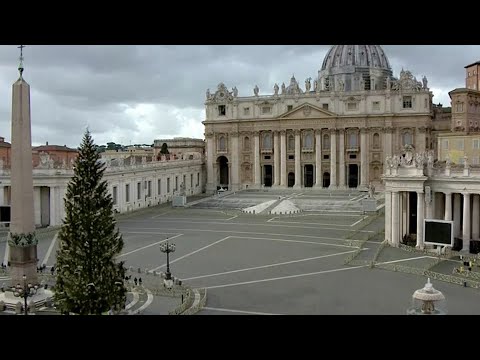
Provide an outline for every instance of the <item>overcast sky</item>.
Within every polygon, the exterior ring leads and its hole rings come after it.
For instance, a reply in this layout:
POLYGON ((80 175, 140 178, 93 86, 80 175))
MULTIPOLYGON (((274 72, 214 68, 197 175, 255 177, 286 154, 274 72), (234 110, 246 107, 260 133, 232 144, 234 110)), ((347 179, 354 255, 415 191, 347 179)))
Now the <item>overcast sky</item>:
MULTIPOLYGON (((288 83, 293 73, 303 87, 304 79, 316 76, 330 45, 273 46, 199 46, 54 46, 28 45, 24 50, 24 77, 31 87, 32 125, 32 139, 34 146, 46 143, 78 147, 86 126, 90 128, 96 144, 104 144, 110 141, 126 145, 140 143, 152 144, 155 138, 190 137, 203 138, 204 102, 207 87, 214 92, 219 82, 224 82, 229 89, 236 85, 240 96, 252 96, 254 86, 258 85, 261 94, 271 94, 275 83, 288 83)), ((397 78, 402 67, 409 70, 420 80, 423 75, 427 76, 429 86, 434 94, 434 102, 450 106, 448 92, 457 87, 464 87, 465 81, 464 65, 480 60, 480 46, 404 45, 384 45, 383 47, 397 78)), ((11 84, 17 80, 19 49, 15 46, 0 46, 0 133, 7 141, 11 141, 11 84)))

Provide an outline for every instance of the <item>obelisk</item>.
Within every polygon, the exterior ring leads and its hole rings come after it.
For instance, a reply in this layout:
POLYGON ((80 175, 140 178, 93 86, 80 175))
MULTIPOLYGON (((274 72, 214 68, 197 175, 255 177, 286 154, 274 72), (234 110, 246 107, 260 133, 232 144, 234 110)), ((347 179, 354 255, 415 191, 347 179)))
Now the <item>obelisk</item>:
POLYGON ((23 45, 20 45, 20 52, 19 78, 12 86, 12 125, 11 148, 11 216, 10 231, 8 235, 10 271, 12 285, 24 284, 23 275, 27 277, 27 283, 38 284, 37 269, 37 245, 38 241, 35 234, 33 194, 32 159, 30 98, 30 86, 23 78, 23 45))

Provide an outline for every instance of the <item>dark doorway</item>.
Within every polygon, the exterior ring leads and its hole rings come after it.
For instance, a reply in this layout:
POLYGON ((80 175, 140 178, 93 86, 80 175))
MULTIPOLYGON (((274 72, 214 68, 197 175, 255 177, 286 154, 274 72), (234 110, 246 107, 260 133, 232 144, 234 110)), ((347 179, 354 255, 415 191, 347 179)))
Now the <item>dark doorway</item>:
POLYGON ((228 159, 224 156, 220 156, 217 161, 219 168, 219 180, 220 184, 218 184, 224 188, 228 188, 229 182, 229 178, 228 159))
POLYGON ((293 187, 295 183, 295 174, 293 172, 289 172, 291 173, 288 173, 288 187, 293 187))
POLYGON ((323 186, 324 188, 328 188, 330 185, 330 174, 327 172, 326 171, 323 175, 323 186))
POLYGON ((410 214, 409 215, 409 234, 416 234, 417 232, 417 196, 416 192, 409 192, 409 198, 408 196, 410 214))
POLYGON ((272 165, 264 165, 264 186, 267 187, 271 187, 272 185, 272 165))
POLYGON ((313 165, 305 165, 304 168, 304 186, 307 187, 313 187, 313 165))
POLYGON ((350 188, 354 188, 358 187, 358 165, 356 164, 349 164, 348 167, 348 187, 350 188))

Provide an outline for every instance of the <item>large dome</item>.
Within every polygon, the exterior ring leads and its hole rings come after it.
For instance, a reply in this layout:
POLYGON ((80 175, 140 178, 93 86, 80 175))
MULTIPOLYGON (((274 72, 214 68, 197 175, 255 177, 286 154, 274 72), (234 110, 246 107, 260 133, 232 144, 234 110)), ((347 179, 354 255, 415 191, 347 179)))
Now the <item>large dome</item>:
POLYGON ((380 68, 378 69, 392 70, 391 69, 388 59, 380 45, 334 45, 327 53, 323 62, 321 70, 328 70, 334 68, 350 67, 352 66, 357 67, 380 68))

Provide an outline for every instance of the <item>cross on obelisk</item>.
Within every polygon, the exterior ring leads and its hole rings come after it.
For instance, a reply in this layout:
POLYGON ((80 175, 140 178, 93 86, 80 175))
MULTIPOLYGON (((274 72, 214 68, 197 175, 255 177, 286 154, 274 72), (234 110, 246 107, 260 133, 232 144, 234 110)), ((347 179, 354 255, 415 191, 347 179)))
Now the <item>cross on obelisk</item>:
POLYGON ((23 284, 23 275, 27 276, 27 283, 37 284, 37 240, 35 232, 33 192, 31 127, 30 104, 30 86, 22 77, 23 69, 23 51, 24 45, 20 45, 20 63, 19 67, 20 77, 12 86, 12 126, 11 149, 11 216, 10 231, 8 235, 8 242, 10 250, 9 256, 10 270, 12 285, 23 284))

